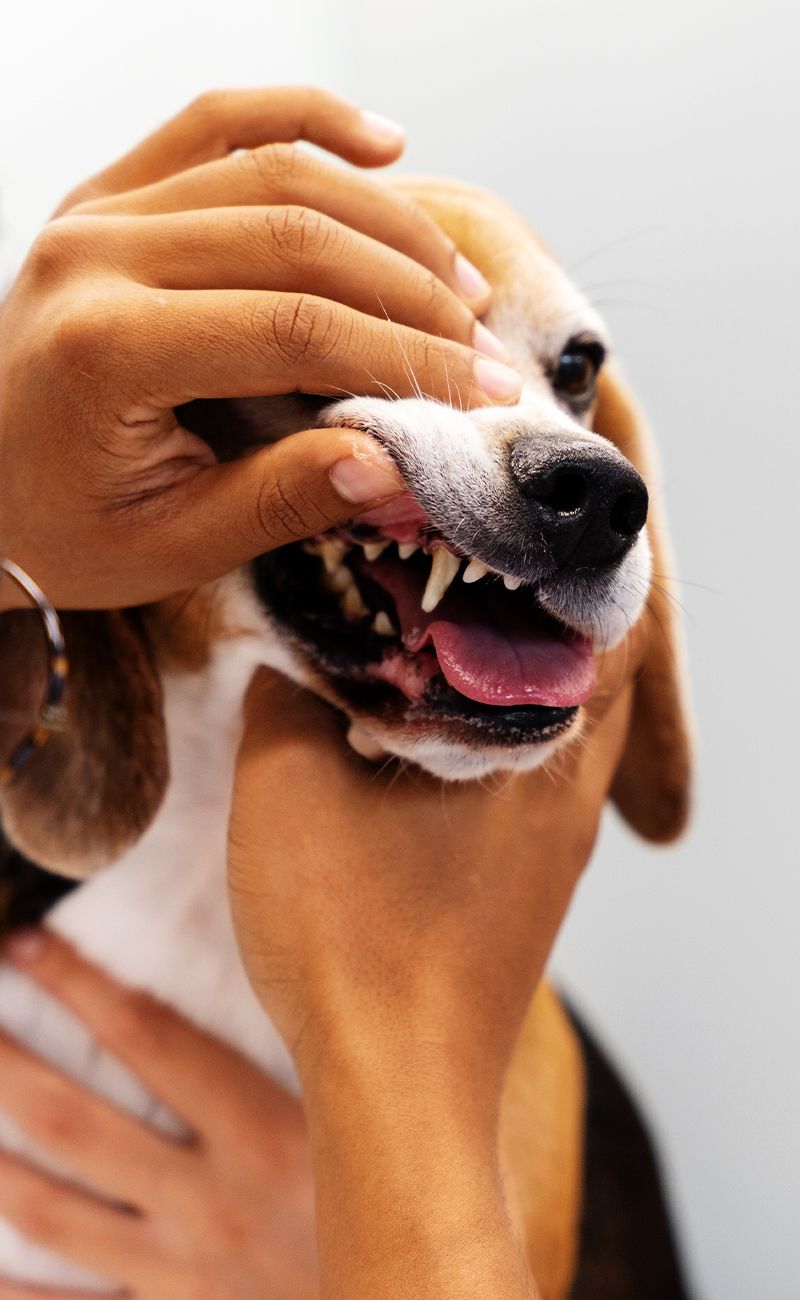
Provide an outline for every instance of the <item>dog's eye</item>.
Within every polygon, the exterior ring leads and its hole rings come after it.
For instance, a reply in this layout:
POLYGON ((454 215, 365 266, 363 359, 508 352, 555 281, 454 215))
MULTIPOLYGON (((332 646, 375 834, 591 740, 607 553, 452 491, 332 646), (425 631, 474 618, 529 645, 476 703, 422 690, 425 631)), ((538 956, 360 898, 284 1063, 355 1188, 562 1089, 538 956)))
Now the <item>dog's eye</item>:
POLYGON ((594 394, 596 377, 605 355, 602 345, 593 341, 571 340, 564 349, 553 372, 552 383, 556 392, 572 403, 590 401, 594 394))

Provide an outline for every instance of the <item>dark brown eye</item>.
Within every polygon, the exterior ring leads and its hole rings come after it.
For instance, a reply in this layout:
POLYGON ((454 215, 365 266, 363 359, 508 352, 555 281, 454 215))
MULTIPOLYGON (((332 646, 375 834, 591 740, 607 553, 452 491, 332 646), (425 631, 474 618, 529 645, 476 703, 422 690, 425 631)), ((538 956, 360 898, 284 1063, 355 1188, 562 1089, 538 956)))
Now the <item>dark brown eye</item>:
POLYGON ((593 342, 587 343, 574 340, 568 343, 559 359, 553 374, 553 387, 557 393, 574 402, 588 402, 593 397, 597 374, 604 357, 604 350, 601 345, 593 342))

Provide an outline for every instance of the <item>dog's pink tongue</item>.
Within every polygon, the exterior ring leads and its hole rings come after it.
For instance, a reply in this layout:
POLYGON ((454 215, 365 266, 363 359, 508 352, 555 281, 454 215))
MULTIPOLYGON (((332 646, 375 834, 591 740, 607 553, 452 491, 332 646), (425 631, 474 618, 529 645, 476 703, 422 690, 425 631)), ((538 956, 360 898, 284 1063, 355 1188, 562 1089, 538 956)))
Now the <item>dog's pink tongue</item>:
POLYGON ((554 707, 574 707, 589 698, 596 684, 596 667, 590 643, 583 639, 535 625, 535 612, 530 624, 489 593, 483 596, 452 587, 432 615, 421 611, 418 586, 399 564, 378 561, 370 566, 370 574, 394 597, 404 644, 413 653, 432 643, 445 678, 454 689, 475 702, 498 705, 540 705, 554 707), (478 600, 486 604, 476 609, 478 600))
POLYGON ((427 633, 432 641, 444 676, 452 687, 468 698, 485 704, 508 705, 534 704, 555 707, 572 707, 588 699, 595 687, 596 673, 591 647, 583 640, 563 641, 542 633, 510 633, 500 627, 479 623, 466 624, 439 619, 428 625, 427 633))

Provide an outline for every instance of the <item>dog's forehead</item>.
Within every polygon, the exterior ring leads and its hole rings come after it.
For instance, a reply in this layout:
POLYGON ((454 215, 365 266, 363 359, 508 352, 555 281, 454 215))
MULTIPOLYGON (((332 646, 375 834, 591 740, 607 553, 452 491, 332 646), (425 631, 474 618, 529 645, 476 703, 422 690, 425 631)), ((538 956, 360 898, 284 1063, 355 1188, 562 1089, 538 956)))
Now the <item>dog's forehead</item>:
POLYGON ((541 373, 541 362, 556 360, 570 338, 588 333, 610 350, 607 327, 555 258, 543 239, 497 196, 463 183, 425 178, 403 178, 393 183, 421 205, 452 239, 461 252, 481 270, 492 287, 492 299, 485 322, 509 347, 513 363, 518 366, 527 382, 534 382, 541 373))

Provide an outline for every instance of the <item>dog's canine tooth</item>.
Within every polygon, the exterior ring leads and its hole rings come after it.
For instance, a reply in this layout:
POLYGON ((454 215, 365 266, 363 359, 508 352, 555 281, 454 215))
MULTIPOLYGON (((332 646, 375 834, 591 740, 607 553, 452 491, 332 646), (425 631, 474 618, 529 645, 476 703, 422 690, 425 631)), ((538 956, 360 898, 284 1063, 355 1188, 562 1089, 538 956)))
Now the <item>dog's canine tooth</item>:
POLYGON ((431 570, 421 603, 422 610, 427 613, 431 613, 439 603, 458 572, 461 562, 460 558, 443 548, 438 546, 432 553, 431 570))
POLYGON ((414 543, 398 543, 398 553, 401 560, 407 560, 416 553, 419 548, 418 544, 414 543))
POLYGON ((344 592, 340 599, 340 604, 343 611, 346 616, 352 618, 361 618, 367 615, 369 611, 362 598, 357 586, 351 580, 351 583, 344 592))
POLYGON ((389 539, 363 544, 364 553, 367 561, 371 562, 379 558, 382 553, 391 543, 389 539))
POLYGON ((488 573, 490 572, 490 568, 482 562, 473 557, 469 562, 463 572, 462 577, 463 582, 469 584, 477 582, 488 573))
POLYGON ((516 591, 522 584, 522 579, 505 574, 503 576, 503 583, 506 589, 510 591, 516 591))
POLYGON ((388 614, 384 610, 379 610, 372 623, 372 628, 377 634, 388 637, 396 635, 396 630, 388 614))
POLYGON ((321 557, 327 573, 331 574, 340 566, 342 559, 348 548, 346 543, 338 539, 330 539, 326 538, 320 544, 321 557))

